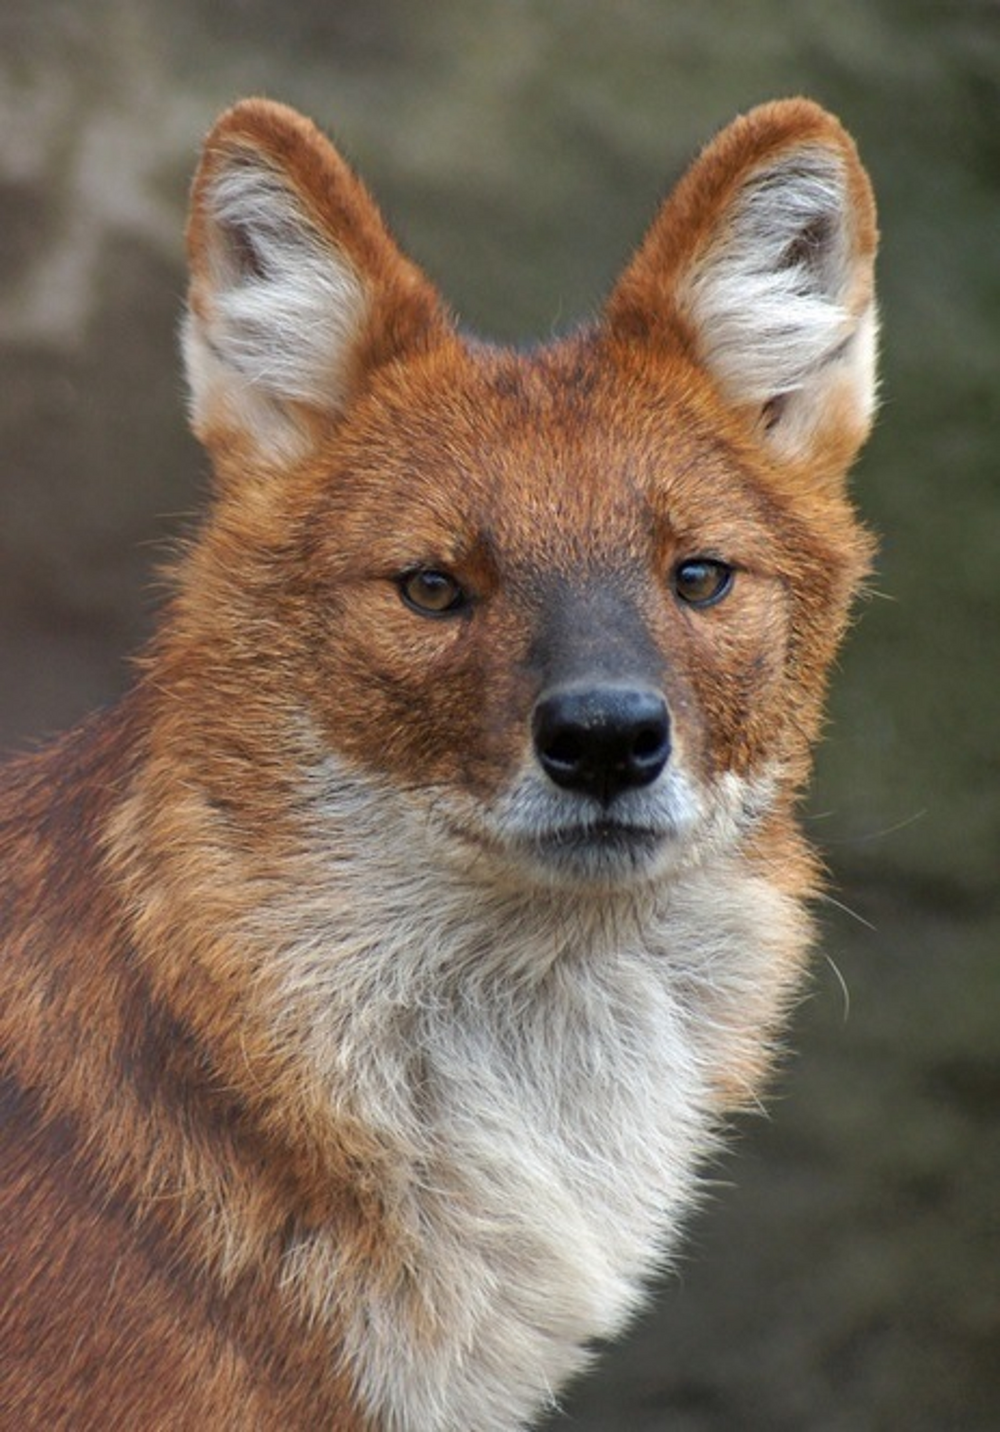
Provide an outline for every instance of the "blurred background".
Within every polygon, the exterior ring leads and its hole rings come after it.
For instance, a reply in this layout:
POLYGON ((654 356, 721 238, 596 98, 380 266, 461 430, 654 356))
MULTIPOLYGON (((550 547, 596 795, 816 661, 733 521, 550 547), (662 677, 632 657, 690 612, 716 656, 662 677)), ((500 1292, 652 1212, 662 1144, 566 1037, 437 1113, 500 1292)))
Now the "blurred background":
POLYGON ((310 112, 361 169, 405 245, 441 285, 466 324, 497 338, 543 337, 595 309, 668 187, 701 143, 739 110, 769 97, 804 91, 838 112, 857 138, 881 199, 884 381, 880 424, 855 474, 858 502, 883 539, 879 575, 843 658, 808 821, 835 875, 824 946, 764 1117, 739 1123, 676 1273, 662 1283, 650 1312, 573 1392, 552 1430, 809 1431, 1000 1429, 1000 659, 1000 3, 996 0, 685 0, 4 0, 0 10, 0 748, 20 750, 117 695, 156 612, 155 562, 205 495, 205 459, 187 434, 175 335, 184 287, 182 243, 186 190, 201 137, 220 107, 260 91, 310 112))

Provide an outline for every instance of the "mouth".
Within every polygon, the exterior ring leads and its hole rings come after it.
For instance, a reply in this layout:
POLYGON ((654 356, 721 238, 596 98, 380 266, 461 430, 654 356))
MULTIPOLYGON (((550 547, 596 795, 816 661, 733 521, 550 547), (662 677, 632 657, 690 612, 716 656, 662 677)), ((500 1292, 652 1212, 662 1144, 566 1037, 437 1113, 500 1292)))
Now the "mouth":
POLYGON ((539 853, 557 855, 565 853, 575 855, 590 852, 615 853, 652 853, 661 847, 666 837, 664 833, 651 827, 609 819, 598 820, 536 832, 529 842, 539 853))
POLYGON ((628 884, 638 879, 647 878, 658 869, 668 851, 676 846, 676 831, 608 817, 564 824, 540 825, 528 830, 509 832, 498 841, 495 833, 453 826, 450 832, 460 840, 465 849, 474 846, 488 859, 499 857, 505 863, 512 862, 545 883, 598 884, 603 885, 628 884))
POLYGON ((537 867, 554 876, 591 882, 618 883, 648 875, 658 863, 670 841, 670 832, 651 826, 606 818, 536 830, 520 842, 522 853, 537 867))
POLYGON ((680 772, 660 783, 656 790, 631 793, 608 805, 565 796, 532 779, 522 782, 489 808, 474 801, 436 806, 435 818, 444 823, 457 858, 469 872, 517 873, 529 882, 606 889, 656 880, 696 859, 705 825, 701 797, 680 772), (478 860, 468 864, 469 850, 478 851, 478 860))

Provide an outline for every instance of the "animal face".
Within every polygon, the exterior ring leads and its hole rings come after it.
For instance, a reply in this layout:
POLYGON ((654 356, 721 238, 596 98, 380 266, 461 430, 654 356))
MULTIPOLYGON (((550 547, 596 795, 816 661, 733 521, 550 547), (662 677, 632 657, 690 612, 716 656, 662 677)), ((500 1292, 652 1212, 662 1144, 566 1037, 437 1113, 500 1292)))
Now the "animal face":
POLYGON ((240 547, 216 564, 239 571, 243 590, 208 608, 241 612, 240 644, 255 627, 276 709, 292 700, 338 760, 420 805, 446 853, 544 880, 602 882, 651 878, 745 837, 801 778, 830 658, 868 548, 844 501, 842 465, 869 423, 872 316, 869 275, 874 232, 843 132, 795 134, 786 124, 754 152, 745 133, 702 161, 665 209, 593 327, 534 353, 501 352, 462 337, 425 279, 397 250, 360 183, 306 123, 272 107, 243 106, 210 144, 195 194, 188 352, 196 427, 214 456, 222 494, 207 540, 240 547))

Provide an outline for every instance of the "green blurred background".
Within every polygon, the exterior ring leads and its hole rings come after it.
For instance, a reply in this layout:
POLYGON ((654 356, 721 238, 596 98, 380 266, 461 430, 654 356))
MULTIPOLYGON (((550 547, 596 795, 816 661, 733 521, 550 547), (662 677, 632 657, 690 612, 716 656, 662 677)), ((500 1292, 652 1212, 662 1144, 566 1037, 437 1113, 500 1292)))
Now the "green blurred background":
POLYGON ((883 540, 878 580, 843 659, 808 820, 834 871, 838 902, 825 913, 826 941, 765 1120, 741 1122, 678 1272, 661 1286, 653 1310, 573 1393, 553 1427, 612 1431, 1000 1429, 1000 739, 996 709, 1000 683, 1000 3, 996 0, 687 0, 5 0, 0 10, 0 747, 17 750, 117 694, 156 611, 155 562, 205 494, 205 460, 185 431, 175 332, 183 292, 182 239, 185 192, 199 141, 217 109, 257 91, 297 104, 332 132, 367 178, 404 243, 441 285, 467 325, 499 338, 545 337, 595 308, 669 185, 701 143, 739 110, 765 98, 804 91, 836 110, 855 134, 875 182, 882 214, 883 403, 878 429, 856 472, 858 501, 883 540))

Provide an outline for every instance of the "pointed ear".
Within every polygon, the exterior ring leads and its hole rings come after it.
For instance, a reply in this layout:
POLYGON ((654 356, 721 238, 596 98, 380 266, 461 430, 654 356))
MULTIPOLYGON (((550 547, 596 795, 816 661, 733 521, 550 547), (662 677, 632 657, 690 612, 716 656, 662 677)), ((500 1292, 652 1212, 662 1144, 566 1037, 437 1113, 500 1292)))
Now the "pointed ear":
POLYGON ((762 106, 731 124, 709 145, 663 205, 642 246, 611 296, 606 315, 612 330, 629 337, 680 344, 713 381, 725 400, 747 418, 776 457, 790 461, 803 461, 825 471, 844 470, 869 430, 874 406, 876 320, 873 273, 877 236, 874 199, 851 138, 834 118, 810 101, 790 100, 762 106))
POLYGON ((433 340, 447 325, 435 290, 397 248, 366 189, 331 145, 308 121, 283 105, 249 99, 222 115, 207 139, 193 189, 188 234, 190 286, 183 340, 194 430, 210 449, 269 464, 296 460, 315 439, 318 426, 340 415, 374 367, 433 340))

